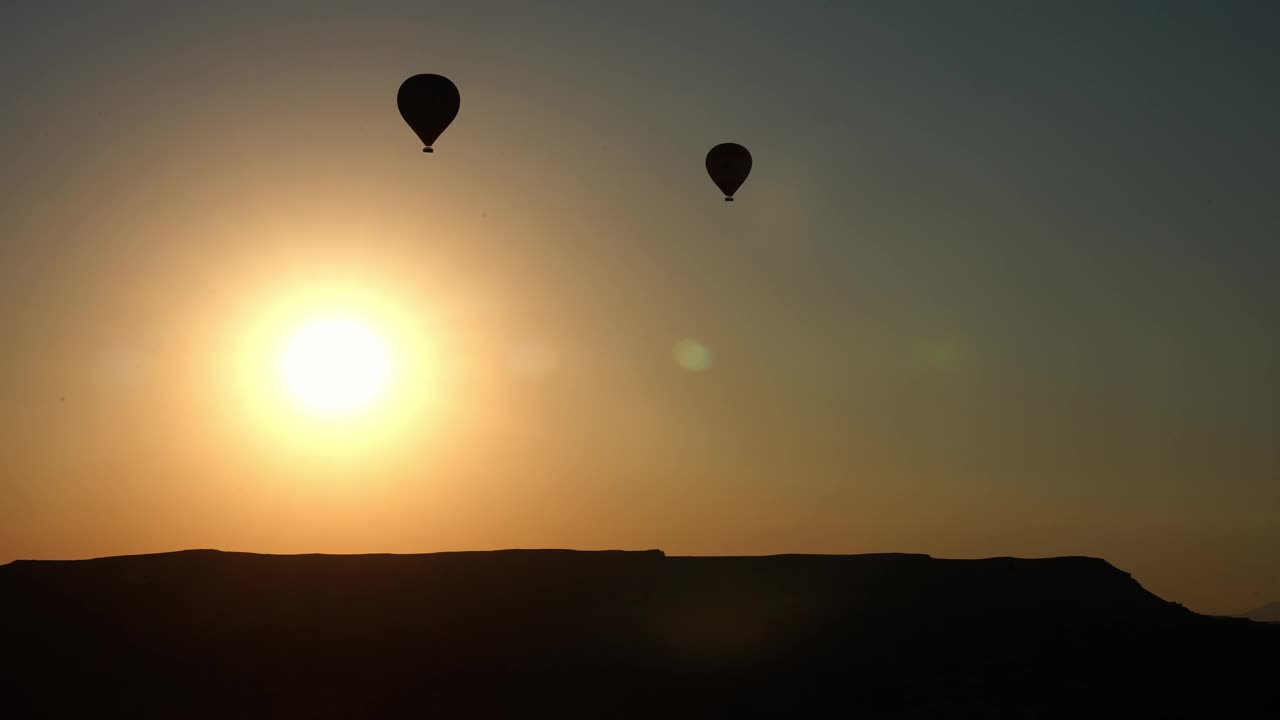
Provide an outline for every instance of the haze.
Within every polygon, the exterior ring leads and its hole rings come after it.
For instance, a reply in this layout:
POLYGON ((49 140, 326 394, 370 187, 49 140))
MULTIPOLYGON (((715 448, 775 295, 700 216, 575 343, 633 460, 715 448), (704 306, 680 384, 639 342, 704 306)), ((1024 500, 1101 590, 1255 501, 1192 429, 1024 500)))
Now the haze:
POLYGON ((555 3, 411 2, 43 3, 18 0, 0 9, 0 442, 0 558, 73 558, 203 547, 264 552, 414 552, 511 547, 661 548, 670 554, 926 552, 938 557, 1097 555, 1130 572, 1151 591, 1203 612, 1237 612, 1280 597, 1280 404, 1280 332, 1278 6, 1271 3, 555 3), (359 309, 382 324, 402 366, 394 397, 370 417, 341 429, 298 421, 270 397, 278 390, 256 364, 294 315, 329 306, 359 309), (395 110, 398 83, 419 71, 449 75, 463 93, 458 119, 427 156, 395 110), (729 140, 750 147, 756 165, 734 204, 725 204, 701 167, 707 148, 729 140))

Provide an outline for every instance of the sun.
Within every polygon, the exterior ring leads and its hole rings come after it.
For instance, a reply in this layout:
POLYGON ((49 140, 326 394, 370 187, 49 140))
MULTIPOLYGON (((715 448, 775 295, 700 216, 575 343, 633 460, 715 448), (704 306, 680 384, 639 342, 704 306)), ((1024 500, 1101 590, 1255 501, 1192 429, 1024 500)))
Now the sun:
POLYGON ((376 404, 386 390, 391 378, 391 359, 386 341, 368 324, 352 317, 332 316, 311 319, 292 330, 283 342, 279 358, 280 379, 291 398, 302 408, 315 415, 326 417, 345 417, 366 411, 376 404))

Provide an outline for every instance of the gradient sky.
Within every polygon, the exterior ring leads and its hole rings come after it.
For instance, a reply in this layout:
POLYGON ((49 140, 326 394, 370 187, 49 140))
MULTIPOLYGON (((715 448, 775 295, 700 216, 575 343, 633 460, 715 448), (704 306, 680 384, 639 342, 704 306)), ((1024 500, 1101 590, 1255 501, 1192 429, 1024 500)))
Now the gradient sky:
POLYGON ((410 552, 508 547, 661 548, 672 554, 908 551, 944 557, 1098 555, 1161 595, 1205 612, 1239 612, 1280 597, 1280 389, 1280 5, 1270 2, 455 2, 9 3, 0 10, 0 558, 71 558, 201 547, 268 552, 410 552), (383 323, 403 365, 396 396, 362 427, 319 428, 281 408, 261 363, 286 325, 320 305, 356 308, 383 323), (447 74, 462 90, 462 111, 429 157, 396 112, 395 91, 407 75, 447 74), (724 203, 701 166, 708 147, 729 140, 751 148, 756 167, 733 205, 724 203), (674 344, 689 338, 711 350, 711 367, 692 373, 673 361, 674 344))

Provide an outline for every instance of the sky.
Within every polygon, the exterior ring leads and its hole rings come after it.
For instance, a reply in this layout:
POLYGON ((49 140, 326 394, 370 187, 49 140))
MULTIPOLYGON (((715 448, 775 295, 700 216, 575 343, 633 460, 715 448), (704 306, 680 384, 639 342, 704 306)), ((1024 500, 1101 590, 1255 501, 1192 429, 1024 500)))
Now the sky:
POLYGON ((1238 613, 1280 598, 1280 94, 1280 7, 1271 2, 423 2, 50 3, 13 0, 0 9, 0 560, 89 557, 202 547, 259 552, 418 552, 515 547, 660 548, 671 554, 923 552, 939 557, 1090 555, 1103 557, 1161 596, 1207 613, 1238 613), (384 341, 393 369, 384 393, 365 412, 339 419, 310 416, 284 393, 276 358, 291 329, 334 313, 356 318, 384 341), (448 75, 462 91, 458 117, 427 156, 395 109, 398 84, 423 71, 448 75), (702 167, 707 149, 723 141, 749 147, 755 167, 733 204, 725 203, 702 167))

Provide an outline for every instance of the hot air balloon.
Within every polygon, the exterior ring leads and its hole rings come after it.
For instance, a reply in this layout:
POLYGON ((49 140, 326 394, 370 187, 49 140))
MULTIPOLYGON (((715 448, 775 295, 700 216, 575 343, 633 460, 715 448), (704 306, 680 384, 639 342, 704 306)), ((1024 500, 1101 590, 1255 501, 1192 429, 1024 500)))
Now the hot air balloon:
POLYGON ((707 154, 705 163, 707 170, 713 181, 725 195, 725 201, 733 201, 733 196, 747 178, 752 166, 752 156, 746 148, 736 143, 722 143, 712 148, 707 154))
POLYGON ((456 117, 460 104, 460 94, 456 86, 448 78, 434 74, 419 74, 409 78, 402 83, 397 94, 397 104, 402 117, 423 143, 423 152, 433 153, 432 145, 456 117))

